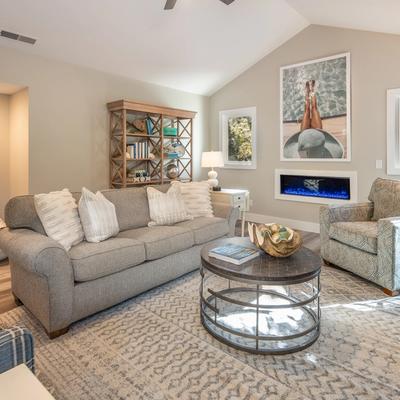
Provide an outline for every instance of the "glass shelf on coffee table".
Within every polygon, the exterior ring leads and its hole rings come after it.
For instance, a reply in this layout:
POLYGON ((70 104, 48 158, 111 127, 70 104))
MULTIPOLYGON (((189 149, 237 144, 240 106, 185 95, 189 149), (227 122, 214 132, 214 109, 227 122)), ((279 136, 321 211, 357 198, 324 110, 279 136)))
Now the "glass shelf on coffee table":
POLYGON ((206 246, 202 249, 201 256, 200 314, 202 323, 206 330, 220 341, 236 348, 254 353, 265 354, 283 354, 299 351, 309 346, 318 339, 320 331, 320 280, 321 260, 319 256, 310 250, 303 247, 290 257, 284 258, 274 258, 262 252, 259 257, 241 265, 225 262, 208 256, 209 250, 218 246, 233 243, 254 248, 248 238, 227 238, 206 246))

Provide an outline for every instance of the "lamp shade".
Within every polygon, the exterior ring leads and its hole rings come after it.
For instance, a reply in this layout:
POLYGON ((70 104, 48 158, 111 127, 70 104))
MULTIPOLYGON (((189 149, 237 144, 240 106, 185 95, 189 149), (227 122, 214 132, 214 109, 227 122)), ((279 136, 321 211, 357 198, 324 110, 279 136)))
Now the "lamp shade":
POLYGON ((213 151, 209 152, 204 152, 202 153, 201 166, 206 168, 223 167, 224 165, 223 157, 222 152, 218 151, 213 151))

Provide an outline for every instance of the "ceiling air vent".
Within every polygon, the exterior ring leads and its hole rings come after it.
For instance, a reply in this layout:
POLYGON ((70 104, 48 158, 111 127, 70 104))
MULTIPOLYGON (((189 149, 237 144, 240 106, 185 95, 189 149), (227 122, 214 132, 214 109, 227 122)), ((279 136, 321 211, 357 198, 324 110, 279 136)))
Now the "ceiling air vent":
POLYGON ((32 45, 35 44, 36 40, 36 39, 22 35, 15 33, 3 30, 0 31, 0 36, 3 37, 10 39, 19 41, 27 43, 32 45))

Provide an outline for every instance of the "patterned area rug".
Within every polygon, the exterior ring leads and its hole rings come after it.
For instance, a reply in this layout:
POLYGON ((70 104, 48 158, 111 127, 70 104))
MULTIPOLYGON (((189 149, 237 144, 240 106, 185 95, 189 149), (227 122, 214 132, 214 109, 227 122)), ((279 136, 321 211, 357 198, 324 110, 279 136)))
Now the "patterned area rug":
POLYGON ((291 355, 277 356, 253 355, 233 349, 212 338, 200 324, 198 298, 199 274, 195 272, 73 325, 69 333, 52 341, 48 340, 39 324, 24 308, 20 307, 0 316, 0 325, 24 325, 34 332, 36 343, 36 358, 38 377, 57 399, 147 399, 283 399, 287 400, 322 399, 400 399, 400 298, 388 298, 376 287, 343 271, 323 266, 322 279, 322 331, 319 340, 306 350, 291 355))

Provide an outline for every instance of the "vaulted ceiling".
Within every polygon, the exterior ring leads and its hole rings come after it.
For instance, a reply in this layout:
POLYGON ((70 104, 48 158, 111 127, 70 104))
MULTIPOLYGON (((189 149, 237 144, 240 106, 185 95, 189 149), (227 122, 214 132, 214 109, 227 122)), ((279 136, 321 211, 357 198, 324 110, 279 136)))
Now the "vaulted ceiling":
POLYGON ((394 33, 400 33, 400 25, 397 20, 400 10, 400 0, 236 0, 228 6, 217 0, 178 0, 174 9, 170 11, 163 11, 165 0, 86 0, 82 1, 60 0, 0 0, 0 28, 39 39, 34 46, 0 37, 0 46, 9 46, 36 54, 111 73, 195 93, 207 95, 211 94, 310 24, 321 24, 394 33))

